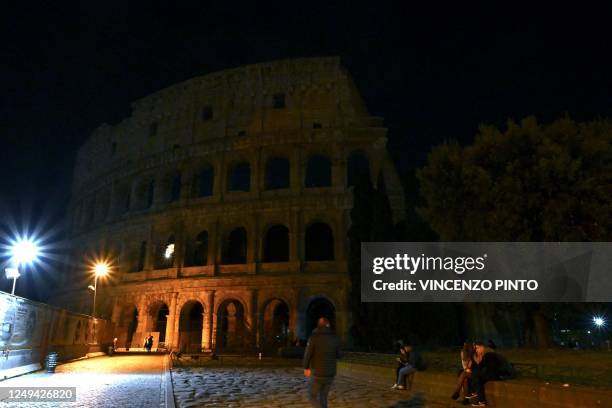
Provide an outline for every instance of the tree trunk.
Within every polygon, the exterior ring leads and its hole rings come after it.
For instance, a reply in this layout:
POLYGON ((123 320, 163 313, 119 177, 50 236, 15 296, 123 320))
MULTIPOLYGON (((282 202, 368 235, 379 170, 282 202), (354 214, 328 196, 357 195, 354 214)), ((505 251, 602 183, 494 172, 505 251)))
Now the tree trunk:
POLYGON ((536 336, 537 342, 537 347, 541 349, 548 348, 551 344, 551 340, 550 327, 549 322, 545 315, 539 310, 533 312, 533 318, 534 328, 536 336))

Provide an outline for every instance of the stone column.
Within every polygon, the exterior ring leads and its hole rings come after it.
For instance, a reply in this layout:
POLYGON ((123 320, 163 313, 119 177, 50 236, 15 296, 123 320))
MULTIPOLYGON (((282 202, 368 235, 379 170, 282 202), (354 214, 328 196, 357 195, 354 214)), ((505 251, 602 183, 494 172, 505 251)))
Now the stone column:
POLYGON ((334 189, 341 191, 345 188, 347 181, 347 162, 346 158, 334 157, 332 160, 332 185, 334 189))
POLYGON ((174 340, 178 337, 178 333, 175 330, 176 311, 177 305, 177 293, 173 293, 170 302, 169 309, 169 313, 167 319, 166 326, 165 343, 167 348, 174 348, 174 340))
POLYGON ((343 213, 338 213, 334 218, 333 223, 334 245, 334 260, 339 261, 344 260, 346 257, 345 251, 346 247, 347 237, 344 227, 345 224, 342 219, 343 213))
POLYGON ((260 345, 260 334, 258 328, 258 315, 257 311, 258 305, 258 289, 250 289, 249 306, 249 311, 247 324, 250 330, 250 345, 254 346, 258 348, 260 345))
POLYGON ((289 231, 289 262, 295 262, 299 261, 299 211, 291 211, 289 217, 288 223, 289 231))
POLYGON ((208 225, 208 254, 206 254, 206 265, 215 265, 217 262, 217 243, 218 239, 217 235, 217 222, 213 222, 208 225))
POLYGON ((177 350, 179 349, 180 333, 180 315, 181 311, 178 305, 178 300, 177 302, 177 306, 174 314, 173 335, 172 343, 172 347, 177 350))
POLYGON ((153 240, 153 228, 151 225, 149 228, 148 235, 146 243, 146 250, 144 266, 144 270, 151 270, 154 268, 154 264, 156 253, 156 246, 153 240))
POLYGON ((204 307, 203 321, 202 342, 202 348, 206 351, 211 351, 213 348, 213 326, 214 304, 214 291, 207 291, 206 294, 206 301, 204 307))
POLYGON ((291 152, 290 157, 290 188, 293 194, 298 194, 302 188, 303 182, 302 170, 303 166, 302 159, 301 150, 294 147, 291 152))
POLYGON ((141 304, 138 310, 138 324, 133 336, 132 341, 131 347, 136 348, 142 348, 143 346, 144 337, 147 333, 148 330, 149 320, 145 305, 141 303, 141 304))

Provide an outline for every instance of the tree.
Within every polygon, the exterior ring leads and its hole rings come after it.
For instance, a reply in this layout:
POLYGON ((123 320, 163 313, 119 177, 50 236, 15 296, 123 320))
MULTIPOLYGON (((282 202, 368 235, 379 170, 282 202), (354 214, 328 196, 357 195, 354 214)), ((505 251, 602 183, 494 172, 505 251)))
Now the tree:
MULTIPOLYGON (((519 123, 510 121, 505 131, 489 126, 482 126, 473 144, 464 148, 455 143, 446 143, 434 148, 429 156, 427 165, 418 172, 424 204, 419 211, 443 241, 609 241, 612 236, 612 121, 606 120, 578 123, 568 118, 558 120, 548 125, 541 125, 533 118, 527 118, 519 123)), ((530 333, 526 338, 536 336, 539 346, 547 346, 550 340, 550 320, 559 307, 551 304, 536 304, 522 307, 533 319, 526 327, 530 333)))
POLYGON ((520 123, 510 122, 504 132, 490 126, 482 126, 473 146, 462 147, 455 143, 446 143, 434 148, 429 156, 427 165, 418 173, 425 204, 419 211, 444 241, 601 241, 610 240, 612 229, 612 121, 601 120, 580 124, 566 118, 545 126, 539 125, 534 118, 527 118, 520 123))

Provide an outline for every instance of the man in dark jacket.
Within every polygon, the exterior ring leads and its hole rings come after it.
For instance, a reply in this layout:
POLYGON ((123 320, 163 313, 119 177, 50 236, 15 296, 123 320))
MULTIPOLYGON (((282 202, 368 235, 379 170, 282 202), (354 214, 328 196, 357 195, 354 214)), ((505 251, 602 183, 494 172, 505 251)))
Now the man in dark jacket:
POLYGON ((323 317, 319 319, 317 327, 312 333, 307 345, 304 356, 304 375, 310 378, 309 398, 314 407, 327 408, 327 398, 336 373, 336 359, 340 357, 340 339, 335 335, 327 318, 323 317))

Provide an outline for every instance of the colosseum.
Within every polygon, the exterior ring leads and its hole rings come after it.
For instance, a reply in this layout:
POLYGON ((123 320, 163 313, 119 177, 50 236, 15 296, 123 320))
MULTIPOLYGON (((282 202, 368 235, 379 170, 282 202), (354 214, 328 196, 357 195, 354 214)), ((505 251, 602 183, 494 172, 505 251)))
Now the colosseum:
POLYGON ((281 60, 210 73, 169 87, 132 103, 132 115, 116 125, 102 125, 94 131, 79 150, 75 166, 70 207, 70 261, 64 276, 64 290, 55 303, 90 315, 93 295, 86 288, 94 280, 90 265, 91 259, 109 259, 112 274, 98 283, 96 315, 112 320, 119 347, 141 347, 143 337, 153 334, 157 343, 168 348, 189 352, 247 349, 270 350, 308 337, 318 317, 327 315, 344 341, 348 341, 351 316, 347 301, 351 284, 347 269, 348 245, 347 233, 353 200, 352 188, 357 177, 368 175, 374 184, 382 172, 396 223, 403 215, 403 192, 397 173, 386 149, 386 129, 381 118, 370 116, 352 79, 336 57, 281 60))

